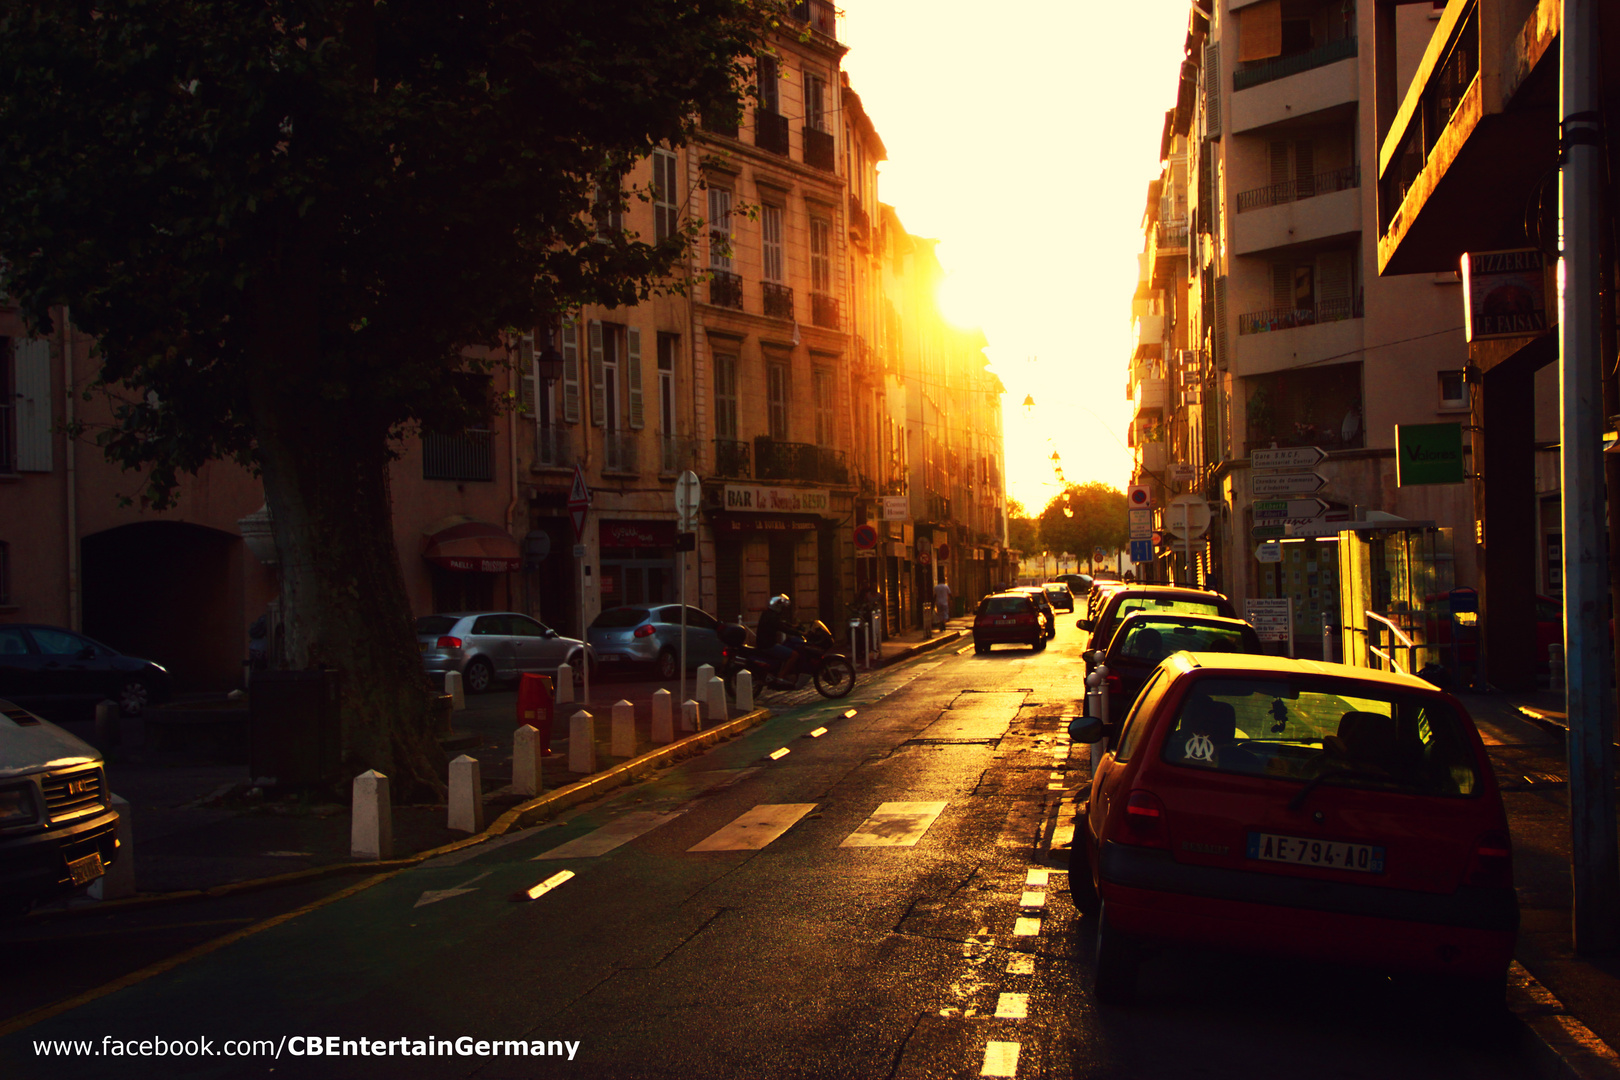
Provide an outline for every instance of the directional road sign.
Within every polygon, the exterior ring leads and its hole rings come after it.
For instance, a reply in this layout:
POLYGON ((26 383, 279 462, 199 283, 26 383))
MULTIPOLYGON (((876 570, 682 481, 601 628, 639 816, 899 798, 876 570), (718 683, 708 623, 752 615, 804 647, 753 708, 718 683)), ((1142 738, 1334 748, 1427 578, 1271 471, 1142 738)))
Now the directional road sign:
POLYGON ((1257 522, 1279 523, 1283 520, 1313 519, 1323 517, 1330 508, 1326 502, 1318 498, 1274 500, 1257 500, 1252 505, 1253 518, 1257 522))
POLYGON ((1309 494, 1320 490, 1327 482, 1326 477, 1313 471, 1254 472, 1249 480, 1254 495, 1286 495, 1309 494))
POLYGON ((1250 469, 1308 469, 1326 459, 1326 453, 1318 446, 1255 450, 1250 453, 1250 469))

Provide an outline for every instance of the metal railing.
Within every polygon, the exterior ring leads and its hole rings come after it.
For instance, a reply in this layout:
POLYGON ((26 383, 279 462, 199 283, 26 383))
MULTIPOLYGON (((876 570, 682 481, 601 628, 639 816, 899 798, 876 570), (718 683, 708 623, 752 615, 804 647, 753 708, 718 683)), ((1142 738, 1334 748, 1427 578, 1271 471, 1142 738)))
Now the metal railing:
POLYGON ((804 145, 804 162, 809 166, 830 172, 834 171, 836 166, 835 155, 835 141, 832 134, 812 128, 807 123, 802 130, 804 145))
POLYGON ((1356 298, 1324 301, 1308 307, 1272 309, 1238 315, 1239 335, 1249 335, 1363 317, 1362 295, 1358 292, 1356 298))
POLYGON ((633 431, 613 430, 604 430, 604 471, 629 474, 635 474, 639 472, 637 459, 638 433, 633 431))
POLYGON ((537 427, 536 436, 535 465, 542 468, 570 468, 573 463, 571 448, 570 432, 568 428, 553 425, 537 427))
POLYGON ((820 446, 776 440, 768 436, 759 436, 754 441, 755 478, 760 479, 798 480, 807 482, 845 485, 849 483, 849 471, 842 451, 820 446))
POLYGON ((1358 38, 1347 37, 1312 49, 1243 68, 1233 73, 1233 91, 1239 91, 1358 56, 1358 38))
POLYGON ((837 298, 828 295, 811 292, 812 308, 812 322, 814 326, 834 329, 838 329, 840 324, 839 315, 839 302, 837 298))
POLYGON ((768 281, 762 281, 764 313, 768 316, 786 319, 794 319, 794 306, 793 291, 791 287, 768 281))
POLYGON ((1155 225, 1156 233, 1156 244, 1161 253, 1168 249, 1179 249, 1184 251, 1188 247, 1189 235, 1189 226, 1184 222, 1180 223, 1170 222, 1160 222, 1155 225))
POLYGON ((751 447, 747 442, 735 440, 714 439, 715 455, 714 476, 722 478, 747 479, 752 478, 751 457, 751 447))
POLYGON ((757 107, 754 111, 755 130, 754 143, 760 148, 782 156, 787 156, 789 152, 789 123, 787 117, 770 110, 757 107))
POLYGON ((1427 159, 1478 72, 1480 59, 1478 7, 1455 29, 1445 60, 1434 68, 1420 96, 1418 107, 1410 116, 1395 153, 1380 178, 1382 226, 1387 229, 1392 216, 1399 208, 1412 184, 1427 163, 1427 159))
POLYGON ((705 131, 737 139, 739 132, 739 128, 736 117, 712 115, 705 113, 701 119, 701 125, 705 131))
POLYGON ((848 229, 852 240, 864 244, 868 242, 870 230, 870 222, 869 217, 860 199, 852 193, 848 196, 849 212, 848 229))
POLYGON ((1317 196, 1360 187, 1360 166, 1348 166, 1336 170, 1239 193, 1237 197, 1238 212, 1285 204, 1317 196))
POLYGON ((493 434, 490 430, 476 429, 453 435, 427 433, 423 434, 423 479, 468 482, 488 482, 494 480, 493 434))
POLYGON ((683 436, 663 434, 659 437, 660 455, 660 475, 678 475, 682 471, 696 466, 696 443, 691 439, 683 436))
POLYGON ((926 494, 926 506, 927 520, 937 523, 951 520, 952 500, 936 491, 928 490, 926 494))
POLYGON ((715 306, 732 308, 738 310, 743 310, 743 289, 742 278, 734 272, 720 269, 711 269, 708 290, 709 303, 715 306))

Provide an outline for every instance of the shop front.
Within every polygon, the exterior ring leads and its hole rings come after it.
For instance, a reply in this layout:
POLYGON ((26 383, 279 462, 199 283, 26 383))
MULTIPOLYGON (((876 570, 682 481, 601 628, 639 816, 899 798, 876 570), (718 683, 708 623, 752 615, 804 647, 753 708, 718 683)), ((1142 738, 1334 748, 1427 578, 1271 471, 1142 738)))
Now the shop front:
POLYGON ((434 610, 438 612, 487 610, 506 603, 506 575, 521 569, 522 557, 517 541, 501 527, 462 515, 454 515, 434 523, 424 531, 423 558, 429 567, 434 610))
POLYGON ((677 528, 673 520, 604 520, 600 524, 598 537, 600 574, 599 583, 602 609, 624 605, 677 603, 679 583, 676 570, 675 551, 677 528))
POLYGON ((785 594, 792 598, 798 619, 820 619, 836 629, 843 612, 844 556, 830 493, 823 489, 787 488, 748 484, 715 485, 706 493, 707 523, 713 545, 713 577, 704 581, 705 602, 712 602, 714 615, 727 620, 740 617, 751 623, 772 595, 785 594))

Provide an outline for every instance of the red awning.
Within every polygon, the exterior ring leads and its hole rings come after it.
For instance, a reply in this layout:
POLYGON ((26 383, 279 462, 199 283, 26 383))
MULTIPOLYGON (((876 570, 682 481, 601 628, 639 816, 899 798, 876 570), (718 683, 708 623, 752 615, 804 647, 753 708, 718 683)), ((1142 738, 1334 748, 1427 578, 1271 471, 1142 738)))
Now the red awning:
POLYGON ((459 515, 438 523, 427 531, 423 557, 431 563, 449 570, 498 573, 516 571, 521 568, 521 554, 517 541, 498 526, 459 515))

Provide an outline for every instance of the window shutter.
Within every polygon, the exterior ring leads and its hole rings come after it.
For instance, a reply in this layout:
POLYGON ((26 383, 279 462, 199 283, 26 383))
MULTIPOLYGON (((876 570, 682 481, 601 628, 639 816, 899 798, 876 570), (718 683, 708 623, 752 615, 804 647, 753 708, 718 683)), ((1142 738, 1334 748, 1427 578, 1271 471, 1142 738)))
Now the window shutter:
POLYGON ((518 366, 520 377, 520 406, 527 411, 531 420, 538 421, 540 413, 540 404, 535 367, 535 336, 531 333, 520 336, 518 351, 518 366))
POLYGON ((591 390, 591 423, 595 426, 604 426, 606 415, 606 403, 602 327, 600 320, 590 320, 588 331, 591 390))
POLYGON ((1315 195, 1314 182, 1315 169, 1314 162, 1314 145, 1310 139, 1300 139, 1294 143, 1294 159, 1296 188, 1299 198, 1307 198, 1315 195))
POLYGON ((1331 251, 1320 254, 1317 259, 1316 277, 1317 302, 1324 305, 1338 304, 1347 306, 1351 298, 1351 280, 1350 251, 1331 251))
POLYGON ((1219 369, 1224 370, 1228 364, 1227 341, 1227 316, 1226 277, 1222 275, 1215 279, 1215 317, 1214 348, 1216 352, 1216 362, 1219 369))
POLYGON ((627 344, 628 426, 632 429, 641 430, 644 426, 644 402, 641 357, 641 332, 638 327, 630 326, 626 330, 627 344))
POLYGON ((1205 105, 1204 111, 1206 136, 1218 138, 1221 132, 1220 93, 1220 50, 1219 43, 1213 43, 1205 46, 1203 71, 1204 77, 1205 105))
POLYGON ((1277 262, 1272 264, 1272 308, 1280 310, 1294 308, 1294 264, 1290 262, 1277 262))
POLYGON ((1284 185, 1290 180, 1289 145, 1287 141, 1277 140, 1269 143, 1270 181, 1271 185, 1284 185))
POLYGON ((53 467, 51 395, 51 351, 49 342, 44 339, 14 339, 14 373, 16 397, 16 467, 19 472, 51 472, 53 467))
POLYGON ((580 419, 580 375, 578 349, 578 322, 570 320, 564 324, 562 333, 563 373, 563 420, 568 423, 578 423, 580 419))

